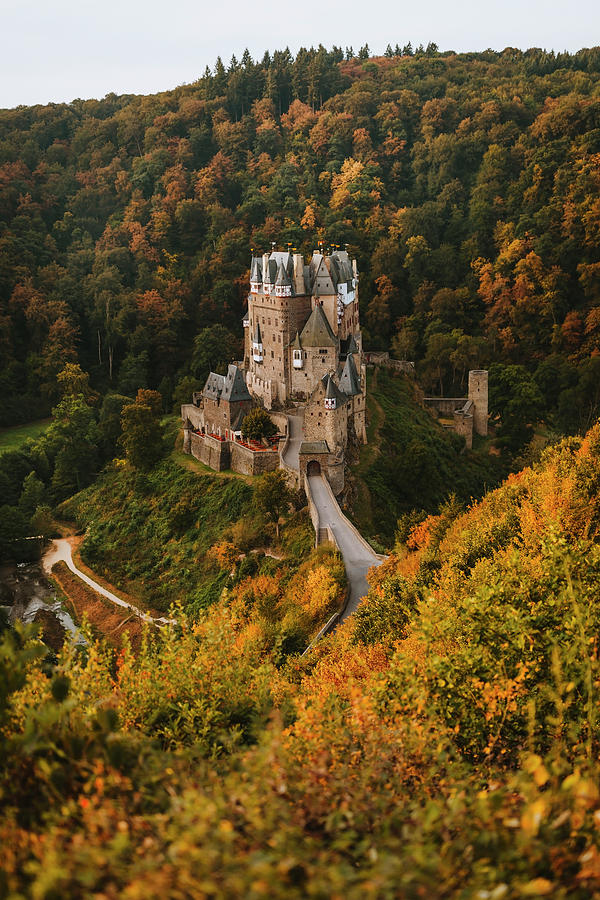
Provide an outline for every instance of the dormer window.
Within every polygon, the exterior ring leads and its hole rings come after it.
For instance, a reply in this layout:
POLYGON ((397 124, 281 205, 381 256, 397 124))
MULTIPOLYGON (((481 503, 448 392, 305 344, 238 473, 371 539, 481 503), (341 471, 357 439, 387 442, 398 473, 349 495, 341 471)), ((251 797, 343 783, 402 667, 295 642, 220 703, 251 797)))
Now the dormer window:
POLYGON ((251 293, 256 294, 260 292, 260 283, 258 282, 251 282, 251 293))

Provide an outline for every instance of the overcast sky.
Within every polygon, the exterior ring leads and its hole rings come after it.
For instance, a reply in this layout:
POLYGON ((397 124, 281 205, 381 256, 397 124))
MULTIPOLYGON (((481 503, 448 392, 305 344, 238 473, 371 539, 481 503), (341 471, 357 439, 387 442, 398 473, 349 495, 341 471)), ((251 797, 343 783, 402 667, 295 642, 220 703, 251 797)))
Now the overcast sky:
POLYGON ((152 93, 196 80, 219 54, 227 65, 233 53, 239 58, 246 46, 255 58, 270 50, 322 44, 359 47, 367 42, 373 54, 383 52, 387 43, 395 44, 436 42, 440 48, 459 51, 536 46, 571 51, 600 43, 600 0, 429 0, 406 3, 395 0, 364 0, 352 2, 304 0, 300 3, 238 0, 76 0, 0 0, 1 21, 0 64, 0 107, 104 96, 108 93, 152 93))

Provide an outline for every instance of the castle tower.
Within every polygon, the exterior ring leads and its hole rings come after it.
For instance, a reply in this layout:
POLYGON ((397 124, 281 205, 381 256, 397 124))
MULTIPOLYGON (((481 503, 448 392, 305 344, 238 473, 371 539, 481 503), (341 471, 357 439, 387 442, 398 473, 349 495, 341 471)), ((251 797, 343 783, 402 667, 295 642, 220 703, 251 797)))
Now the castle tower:
POLYGON ((469 370, 468 391, 468 399, 474 402, 474 416, 473 420, 475 433, 486 437, 488 430, 488 370, 469 370))
POLYGON ((350 352, 357 353, 356 362, 359 367, 362 362, 356 265, 345 251, 336 250, 329 256, 317 251, 306 265, 302 255, 295 252, 274 250, 251 259, 248 311, 244 318, 246 382, 251 393, 262 400, 267 408, 293 400, 302 400, 310 396, 317 380, 328 371, 337 371, 338 363, 350 352), (316 323, 319 335, 312 334, 316 323))

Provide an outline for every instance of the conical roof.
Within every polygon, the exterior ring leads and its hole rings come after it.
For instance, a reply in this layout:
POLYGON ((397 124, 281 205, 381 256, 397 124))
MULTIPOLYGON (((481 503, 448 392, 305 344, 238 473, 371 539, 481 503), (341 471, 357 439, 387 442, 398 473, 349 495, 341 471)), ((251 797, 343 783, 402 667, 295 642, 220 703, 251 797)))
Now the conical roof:
POLYGON ((325 399, 335 399, 338 407, 344 404, 349 400, 345 393, 340 390, 335 383, 330 373, 329 373, 322 377, 322 381, 325 387, 325 399))
POLYGON ((312 347, 337 347, 337 340, 333 332, 322 307, 318 304, 312 311, 301 333, 300 337, 303 348, 312 347))
POLYGON ((260 326, 258 322, 257 322, 253 338, 253 343, 258 344, 262 344, 262 339, 261 335, 260 326))
POLYGON ((252 259, 250 281, 258 283, 262 282, 262 260, 257 257, 253 257, 252 259))
POLYGON ((268 261, 263 274, 263 281, 268 284, 274 284, 276 279, 278 268, 278 262, 271 258, 268 261))
POLYGON ((278 286, 291 286, 291 281, 282 263, 280 263, 278 269, 275 283, 277 287, 278 286))
POLYGON ((341 390, 346 394, 350 396, 356 395, 361 393, 360 381, 353 356, 349 354, 344 365, 339 384, 341 390))
POLYGON ((298 331, 297 330, 295 338, 291 345, 292 349, 297 350, 302 350, 302 347, 298 331))

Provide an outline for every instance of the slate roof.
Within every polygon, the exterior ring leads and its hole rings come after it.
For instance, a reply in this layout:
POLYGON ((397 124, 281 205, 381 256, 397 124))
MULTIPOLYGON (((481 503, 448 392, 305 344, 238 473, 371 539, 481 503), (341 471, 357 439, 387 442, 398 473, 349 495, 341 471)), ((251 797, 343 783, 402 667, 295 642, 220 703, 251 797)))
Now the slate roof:
POLYGON ((292 282, 287 272, 282 263, 280 263, 277 273, 275 284, 279 286, 290 286, 292 282))
POLYGON ((341 406, 348 402, 348 396, 337 387, 330 373, 329 373, 322 377, 322 381, 325 387, 325 399, 335 399, 337 402, 337 406, 341 406))
POLYGON ((221 375, 217 373, 210 372, 203 390, 203 397, 218 400, 222 399, 231 402, 237 402, 245 400, 251 400, 242 372, 237 366, 229 364, 227 375, 221 375))
POLYGON ((317 305, 312 311, 301 333, 300 339, 303 348, 312 347, 337 347, 338 343, 325 314, 322 307, 317 305))
POLYGON ((350 354, 357 353, 359 352, 358 346, 354 337, 352 334, 348 337, 340 340, 340 357, 345 357, 350 354))
POLYGON ((259 257, 252 257, 250 281, 259 283, 262 282, 262 259, 259 257))
POLYGON ((330 265, 331 275, 336 288, 339 283, 348 283, 352 286, 353 276, 352 264, 347 251, 342 251, 336 250, 331 254, 330 261, 330 265))
POLYGON ((360 381, 354 360, 352 354, 349 354, 346 359, 339 382, 339 387, 346 395, 353 396, 361 393, 360 381))
POLYGON ((293 271, 293 258, 292 254, 286 251, 272 251, 269 257, 270 261, 275 261, 277 267, 282 264, 288 275, 290 275, 293 271))
POLYGON ((253 339, 252 338, 254 344, 262 344, 262 340, 260 328, 258 321, 257 322, 254 334, 253 339))
POLYGON ((291 344, 292 349, 297 350, 302 350, 302 347, 298 331, 297 330, 296 335, 294 340, 291 344))
POLYGON ((312 442, 302 442, 299 449, 299 454, 305 454, 328 453, 330 452, 326 441, 316 441, 312 442))
POLYGON ((266 268, 263 274, 263 279, 264 283, 275 284, 277 274, 278 266, 278 262, 274 259, 270 258, 267 263, 266 268))
POLYGON ((223 389, 225 378, 225 376, 216 373, 210 372, 202 392, 204 397, 216 400, 220 399, 223 389))
POLYGON ((228 372, 224 379, 224 385, 222 395, 222 399, 232 402, 251 400, 242 372, 235 364, 228 365, 228 372))
POLYGON ((330 295, 336 293, 330 273, 326 263, 325 257, 321 257, 320 263, 315 271, 315 275, 312 287, 312 293, 316 296, 330 295))

